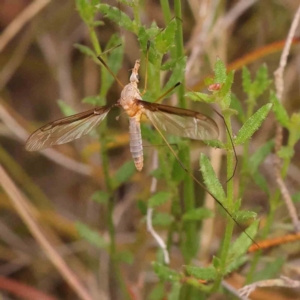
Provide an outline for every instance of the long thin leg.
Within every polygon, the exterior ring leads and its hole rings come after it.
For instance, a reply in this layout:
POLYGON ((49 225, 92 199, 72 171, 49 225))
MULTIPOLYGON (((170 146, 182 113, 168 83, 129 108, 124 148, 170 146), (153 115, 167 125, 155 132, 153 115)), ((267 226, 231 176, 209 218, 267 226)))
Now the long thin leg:
POLYGON ((154 101, 154 103, 155 103, 161 100, 167 96, 171 91, 181 84, 180 82, 179 82, 174 85, 174 86, 167 90, 167 91, 154 101))

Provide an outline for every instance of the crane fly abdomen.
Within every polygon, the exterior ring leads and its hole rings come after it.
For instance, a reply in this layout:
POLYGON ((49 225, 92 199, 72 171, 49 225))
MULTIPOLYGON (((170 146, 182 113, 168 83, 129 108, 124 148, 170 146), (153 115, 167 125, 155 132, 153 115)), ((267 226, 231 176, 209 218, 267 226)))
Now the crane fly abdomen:
POLYGON ((130 117, 129 120, 129 125, 130 145, 130 151, 132 155, 137 171, 141 171, 143 167, 143 152, 142 137, 141 133, 140 122, 137 121, 135 117, 130 117))

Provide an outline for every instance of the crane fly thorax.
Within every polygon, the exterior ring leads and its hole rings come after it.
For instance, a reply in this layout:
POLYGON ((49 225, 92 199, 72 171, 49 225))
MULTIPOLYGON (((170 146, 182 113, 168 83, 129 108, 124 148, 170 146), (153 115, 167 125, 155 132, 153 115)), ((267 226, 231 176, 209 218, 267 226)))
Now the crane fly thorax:
POLYGON ((119 103, 123 108, 125 110, 129 117, 133 117, 138 114, 139 111, 141 110, 140 105, 137 100, 138 99, 142 100, 141 99, 140 91, 139 90, 137 86, 137 82, 131 82, 125 86, 121 93, 121 97, 120 98, 119 103))

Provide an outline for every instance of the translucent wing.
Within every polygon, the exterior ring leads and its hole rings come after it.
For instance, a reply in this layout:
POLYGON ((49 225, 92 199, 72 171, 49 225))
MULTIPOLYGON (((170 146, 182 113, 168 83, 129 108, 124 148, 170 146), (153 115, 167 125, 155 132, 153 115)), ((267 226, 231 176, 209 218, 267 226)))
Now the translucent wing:
POLYGON ((219 130, 217 125, 214 120, 200 113, 191 110, 183 109, 165 105, 155 103, 151 103, 140 100, 138 102, 144 107, 143 111, 152 123, 160 129, 168 133, 197 140, 210 140, 217 139, 219 134, 219 130))
POLYGON ((87 134, 101 122, 105 118, 111 107, 103 106, 84 112, 71 116, 64 118, 58 120, 45 125, 34 132, 30 136, 27 141, 25 146, 26 150, 31 151, 35 151, 43 149, 52 146, 52 145, 63 144, 79 138, 82 136, 87 134))

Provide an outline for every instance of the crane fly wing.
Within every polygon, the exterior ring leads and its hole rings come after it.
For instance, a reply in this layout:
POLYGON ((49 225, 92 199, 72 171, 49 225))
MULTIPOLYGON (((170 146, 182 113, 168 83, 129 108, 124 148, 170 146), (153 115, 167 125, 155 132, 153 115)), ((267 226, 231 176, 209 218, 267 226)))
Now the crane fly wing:
POLYGON ((87 134, 94 128, 104 119, 111 108, 110 106, 103 106, 84 112, 80 113, 64 118, 55 121, 45 125, 34 132, 30 136, 26 142, 25 148, 29 151, 35 151, 43 149, 54 145, 63 144, 79 138, 82 136, 87 134))
POLYGON ((214 120, 200 113, 190 110, 155 103, 151 103, 140 100, 138 102, 142 105, 144 109, 143 111, 151 122, 160 129, 168 133, 197 140, 210 140, 217 139, 219 134, 219 130, 217 125, 214 120))

